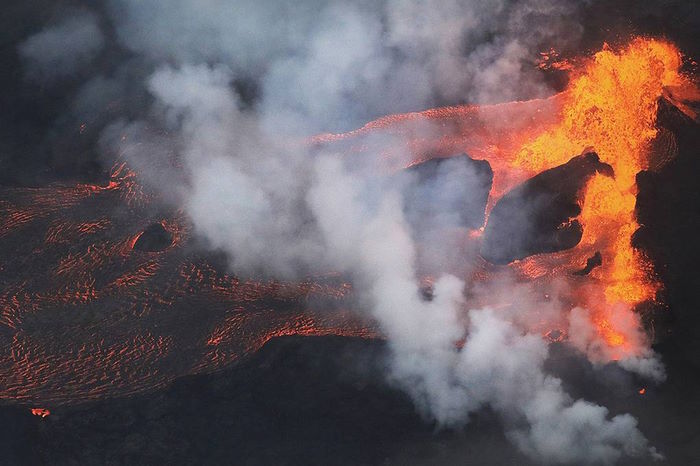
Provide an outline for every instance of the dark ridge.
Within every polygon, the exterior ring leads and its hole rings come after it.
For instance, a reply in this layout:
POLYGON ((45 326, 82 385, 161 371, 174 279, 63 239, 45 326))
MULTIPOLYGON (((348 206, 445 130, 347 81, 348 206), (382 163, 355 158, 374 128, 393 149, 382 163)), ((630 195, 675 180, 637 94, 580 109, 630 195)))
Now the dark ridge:
POLYGON ((681 357, 697 371, 700 367, 700 340, 697 336, 700 325, 700 315, 697 311, 697 291, 700 287, 698 268, 700 261, 700 244, 697 239, 700 231, 700 193, 698 189, 698 175, 700 171, 700 125, 664 99, 660 99, 657 126, 674 134, 677 157, 656 170, 639 172, 636 180, 638 188, 636 214, 640 227, 632 239, 633 246, 642 250, 651 259, 657 276, 664 285, 661 302, 666 303, 666 307, 648 307, 643 314, 643 319, 653 328, 656 339, 667 345, 666 355, 681 357))
POLYGON ((134 250, 149 252, 156 252, 165 250, 172 244, 173 238, 172 234, 165 229, 161 223, 154 223, 145 229, 134 244, 134 250))
POLYGON ((455 226, 476 229, 483 225, 486 205, 493 178, 493 172, 488 162, 474 160, 464 153, 450 158, 435 158, 408 168, 404 173, 410 178, 404 190, 405 212, 408 222, 417 230, 426 230, 432 227, 444 227, 455 226))
POLYGON ((583 226, 574 218, 580 214, 578 202, 579 193, 589 179, 597 172, 613 177, 612 167, 600 161, 596 152, 589 152, 574 157, 565 164, 542 172, 506 193, 496 204, 490 215, 484 234, 484 240, 481 252, 484 259, 496 264, 504 264, 536 254, 555 252, 575 247, 582 237, 583 226))
POLYGON ((573 272, 574 275, 581 276, 586 276, 595 268, 602 265, 603 262, 601 253, 598 250, 594 255, 587 259, 585 267, 577 271, 573 272))

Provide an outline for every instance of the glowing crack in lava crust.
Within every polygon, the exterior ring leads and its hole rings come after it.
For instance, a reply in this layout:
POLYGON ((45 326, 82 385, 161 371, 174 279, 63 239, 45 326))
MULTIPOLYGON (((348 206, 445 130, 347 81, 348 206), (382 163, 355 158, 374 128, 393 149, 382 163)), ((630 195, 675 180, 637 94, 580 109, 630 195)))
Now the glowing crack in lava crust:
MULTIPOLYGON (((107 186, 79 185, 36 188, 2 188, 0 214, 0 399, 49 406, 153 390, 183 375, 216 370, 261 347, 268 339, 282 335, 339 335, 379 337, 374 325, 351 312, 352 288, 340 276, 329 274, 294 283, 240 279, 219 271, 206 254, 190 247, 190 226, 182 213, 155 212, 137 182, 138 175, 120 163, 107 186), (160 236, 148 245, 145 231, 160 236)), ((637 39, 618 51, 606 48, 589 59, 571 64, 571 81, 566 91, 546 99, 478 107, 452 107, 384 117, 350 133, 320 135, 307 142, 310 146, 336 147, 350 157, 368 154, 381 156, 389 173, 435 157, 446 157, 462 152, 489 162, 494 174, 484 227, 470 232, 467 240, 479 244, 497 201, 518 185, 544 171, 564 164, 589 146, 614 173, 594 173, 580 194, 583 235, 576 247, 556 252, 537 254, 499 266, 479 258, 467 282, 487 282, 507 275, 535 285, 544 295, 564 281, 570 290, 570 307, 586 309, 601 339, 596 352, 603 361, 633 356, 643 347, 644 336, 633 313, 636 305, 654 299, 661 285, 654 280, 650 263, 630 242, 638 226, 635 216, 636 174, 668 160, 672 153, 654 154, 651 148, 659 137, 655 124, 659 99, 686 91, 691 83, 680 74, 681 57, 675 46, 659 40, 637 39), (598 252, 603 262, 586 274, 573 274, 598 252), (380 148, 374 136, 382 135, 380 148)), ((564 323, 544 320, 536 330, 563 340, 564 323)))

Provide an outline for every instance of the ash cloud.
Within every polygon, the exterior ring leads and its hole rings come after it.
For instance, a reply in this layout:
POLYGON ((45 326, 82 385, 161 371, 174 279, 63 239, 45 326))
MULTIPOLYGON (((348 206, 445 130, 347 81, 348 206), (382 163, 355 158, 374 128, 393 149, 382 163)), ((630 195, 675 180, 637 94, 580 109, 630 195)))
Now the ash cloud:
MULTIPOLYGON (((72 110, 81 116, 103 112, 105 97, 129 91, 129 78, 145 73, 141 89, 149 98, 133 105, 101 131, 100 146, 106 157, 116 153, 128 160, 166 201, 184 207, 199 235, 213 248, 227 252, 234 272, 295 279, 309 272, 332 269, 352 276, 362 309, 377 320, 391 347, 391 379, 411 395, 426 417, 445 427, 469 423, 470 414, 488 406, 500 414, 511 439, 525 454, 545 463, 612 464, 622 456, 654 455, 631 415, 610 416, 606 408, 567 396, 560 380, 546 373, 547 345, 527 324, 541 315, 542 302, 524 302, 509 315, 486 309, 471 309, 465 298, 465 284, 447 264, 454 253, 439 232, 429 234, 430 249, 420 249, 415 230, 432 231, 436 226, 403 216, 407 179, 382 175, 375 158, 349 159, 327 150, 310 150, 298 141, 308 134, 351 129, 382 114, 421 109, 443 102, 494 102, 546 95, 550 91, 530 64, 532 50, 555 37, 560 44, 576 43, 582 27, 569 19, 578 7, 577 2, 546 0, 481 2, 464 0, 434 1, 401 0, 342 2, 311 0, 298 2, 241 0, 229 2, 111 0, 106 11, 118 44, 131 54, 117 69, 101 70, 77 92, 72 110), (417 272, 424 262, 436 275, 432 299, 423 298, 417 272), (246 87, 254 89, 253 97, 243 95, 246 87)), ((20 48, 33 72, 55 77, 72 73, 98 54, 103 40, 84 41, 101 35, 94 17, 81 15, 29 38, 20 48), (66 40, 70 54, 42 46, 60 36, 66 40)), ((495 284, 483 292, 513 296, 512 283, 495 284)), ((434 185, 449 188, 455 180, 439 172, 434 185)), ((589 338, 576 346, 590 356, 596 351, 589 338)), ((570 324, 585 327, 583 317, 570 324)))

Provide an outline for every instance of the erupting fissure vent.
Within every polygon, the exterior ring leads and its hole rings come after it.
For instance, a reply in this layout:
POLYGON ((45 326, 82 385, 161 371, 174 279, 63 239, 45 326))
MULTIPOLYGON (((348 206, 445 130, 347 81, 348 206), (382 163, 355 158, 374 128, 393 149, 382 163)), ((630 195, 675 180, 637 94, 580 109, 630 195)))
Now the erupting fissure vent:
MULTIPOLYGON (((549 295, 554 283, 562 280, 570 286, 570 305, 587 308, 604 344, 605 359, 618 359, 634 355, 644 346, 637 326, 630 324, 629 314, 642 302, 654 299, 660 288, 646 255, 632 246, 632 237, 639 226, 635 217, 636 175, 642 170, 657 169, 674 156, 673 136, 666 130, 660 132, 656 125, 659 98, 672 98, 679 109, 692 118, 696 116, 682 101, 684 96, 698 97, 695 85, 680 72, 682 57, 674 45, 660 40, 637 38, 618 50, 607 46, 589 59, 556 67, 570 69, 570 82, 566 90, 550 98, 478 107, 474 106, 452 107, 384 117, 350 133, 321 135, 312 139, 311 144, 332 146, 353 156, 380 152, 388 169, 395 170, 435 157, 449 157, 464 151, 475 159, 488 161, 493 171, 493 182, 487 206, 485 228, 474 230, 469 238, 483 243, 484 256, 495 263, 481 262, 471 278, 476 281, 496 280, 505 273, 540 284, 544 294, 549 295), (544 241, 513 237, 522 197, 546 201, 533 218, 523 218, 521 229, 556 221, 547 216, 558 209, 560 225, 544 241), (602 166, 588 169, 575 156, 593 150, 602 166), (558 170, 552 181, 543 181, 544 171, 558 170)), ((553 52, 544 53, 542 68, 548 68, 553 52)))

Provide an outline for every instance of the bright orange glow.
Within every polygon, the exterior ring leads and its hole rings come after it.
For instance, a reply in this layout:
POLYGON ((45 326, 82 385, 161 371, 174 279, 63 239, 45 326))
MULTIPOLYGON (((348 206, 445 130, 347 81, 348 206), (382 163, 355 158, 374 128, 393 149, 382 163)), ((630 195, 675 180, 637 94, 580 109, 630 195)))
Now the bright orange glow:
POLYGON ((32 408, 31 411, 32 414, 39 417, 44 418, 50 415, 50 411, 49 409, 41 408, 32 408))
MULTIPOLYGON (((475 159, 487 160, 493 169, 493 182, 486 210, 486 222, 497 200, 518 184, 543 171, 563 164, 589 147, 599 155, 600 160, 613 168, 614 177, 597 174, 587 184, 580 196, 581 213, 579 219, 584 228, 582 240, 571 250, 533 256, 509 264, 506 269, 485 263, 479 264, 471 279, 475 281, 488 281, 510 272, 522 279, 550 285, 557 278, 570 284, 573 302, 590 310, 600 338, 610 348, 609 357, 617 359, 634 354, 642 348, 637 327, 613 317, 613 309, 632 313, 635 305, 654 299, 660 286, 650 274, 651 265, 641 252, 632 247, 630 239, 639 226, 635 216, 636 174, 650 167, 650 143, 657 134, 656 122, 659 99, 663 97, 692 117, 692 110, 681 102, 686 98, 699 95, 696 86, 679 72, 682 62, 679 50, 667 41, 637 37, 624 47, 614 49, 606 45, 591 58, 563 62, 554 50, 541 53, 540 69, 570 70, 570 83, 565 91, 546 99, 481 106, 451 107, 383 117, 349 133, 319 135, 310 144, 334 146, 351 156, 357 153, 378 153, 391 171, 429 159, 465 152, 475 159), (583 278, 571 278, 571 269, 580 268, 598 251, 603 262, 583 278), (388 141, 386 147, 375 141, 388 141)), ((481 229, 468 234, 473 241, 481 241, 481 229)))
POLYGON ((551 49, 545 52, 541 52, 537 67, 542 70, 546 70, 553 69, 563 71, 568 70, 572 70, 574 66, 571 62, 565 59, 561 59, 559 53, 555 49, 551 49))
POLYGON ((514 163, 536 173, 564 162, 587 146, 593 146, 602 161, 613 166, 615 177, 611 178, 598 174, 589 183, 584 195, 580 219, 584 227, 584 235, 578 248, 582 250, 601 251, 605 259, 602 266, 592 273, 603 286, 606 305, 588 303, 598 314, 595 321, 605 342, 612 347, 622 347, 627 339, 623 332, 616 330, 606 317, 606 309, 623 302, 630 309, 640 302, 654 298, 659 285, 649 278, 649 264, 639 251, 631 246, 631 237, 638 227, 634 211, 636 199, 635 175, 649 166, 648 142, 656 135, 657 102, 666 87, 679 85, 683 79, 679 73, 681 59, 679 51, 669 43, 648 39, 637 39, 620 51, 614 51, 607 47, 597 53, 580 74, 572 80, 565 94, 561 122, 524 145, 517 153, 514 163))
POLYGON ((609 346, 614 348, 623 346, 625 344, 626 340, 625 336, 621 333, 615 330, 609 322, 603 318, 600 318, 595 322, 601 334, 605 341, 609 346))

